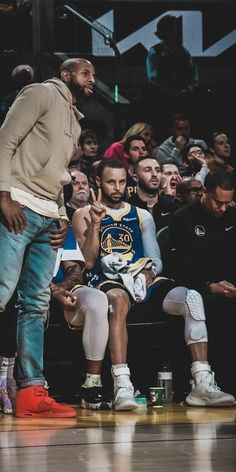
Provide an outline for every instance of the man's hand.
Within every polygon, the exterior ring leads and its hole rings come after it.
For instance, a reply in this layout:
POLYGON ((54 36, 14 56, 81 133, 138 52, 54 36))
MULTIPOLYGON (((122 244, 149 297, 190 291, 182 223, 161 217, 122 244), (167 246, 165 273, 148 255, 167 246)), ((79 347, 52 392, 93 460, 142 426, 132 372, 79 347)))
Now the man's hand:
POLYGON ((57 229, 51 231, 50 236, 51 244, 54 250, 56 250, 63 246, 64 241, 66 236, 67 230, 69 226, 69 222, 65 220, 59 219, 55 222, 57 222, 57 229))
POLYGON ((211 293, 215 293, 220 294, 228 298, 236 298, 236 288, 233 284, 229 282, 224 280, 216 283, 213 283, 209 284, 209 289, 211 293))
POLYGON ((155 278, 155 276, 152 270, 148 269, 149 270, 145 269, 140 272, 140 273, 144 274, 146 279, 146 288, 148 289, 153 282, 155 278))
POLYGON ((106 211, 104 207, 101 202, 102 195, 101 193, 101 189, 98 189, 98 193, 97 198, 93 189, 91 189, 91 195, 92 203, 89 211, 91 219, 91 224, 100 228, 100 225, 102 220, 105 216, 106 215, 106 211))
POLYGON ((177 136, 175 142, 175 146, 181 153, 187 144, 188 142, 188 141, 184 136, 177 136))
POLYGON ((69 291, 63 288, 64 287, 57 286, 58 290, 56 289, 53 290, 52 294, 53 298, 57 299, 60 304, 61 304, 63 308, 69 311, 74 311, 77 305, 77 297, 69 292, 69 291))
POLYGON ((17 234, 22 234, 25 228, 26 224, 26 219, 22 208, 18 202, 11 199, 10 192, 1 191, 0 194, 0 209, 5 219, 7 227, 10 232, 14 231, 16 235, 17 234))

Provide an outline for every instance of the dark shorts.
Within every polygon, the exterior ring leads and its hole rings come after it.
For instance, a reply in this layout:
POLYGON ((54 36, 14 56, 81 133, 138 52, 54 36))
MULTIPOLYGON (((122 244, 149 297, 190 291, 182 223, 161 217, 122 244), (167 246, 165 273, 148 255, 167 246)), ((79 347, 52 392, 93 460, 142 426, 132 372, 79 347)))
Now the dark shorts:
POLYGON ((171 279, 158 277, 147 291, 146 297, 144 301, 140 303, 135 303, 129 292, 124 285, 123 286, 120 282, 107 280, 109 281, 104 282, 98 287, 96 287, 105 293, 114 288, 123 290, 127 293, 130 299, 132 307, 131 308, 128 315, 128 320, 134 322, 157 321, 166 319, 166 314, 163 312, 162 307, 163 302, 168 292, 177 286, 176 282, 171 279))

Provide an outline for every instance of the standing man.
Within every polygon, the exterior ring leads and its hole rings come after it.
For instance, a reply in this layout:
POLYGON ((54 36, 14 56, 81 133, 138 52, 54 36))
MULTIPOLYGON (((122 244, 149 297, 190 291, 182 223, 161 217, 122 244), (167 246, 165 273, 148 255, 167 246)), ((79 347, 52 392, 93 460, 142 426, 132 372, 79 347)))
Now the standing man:
POLYGON ((48 395, 43 374, 43 349, 44 325, 49 304, 50 292, 49 286, 52 276, 55 263, 57 249, 62 245, 67 228, 67 218, 62 195, 63 186, 71 181, 67 168, 74 150, 78 143, 81 131, 79 121, 83 116, 75 106, 81 95, 92 96, 95 80, 95 73, 93 65, 85 59, 76 58, 67 60, 60 66, 60 79, 53 78, 41 84, 31 84, 21 91, 8 113, 0 131, 1 168, 0 175, 0 248, 2 260, 0 271, 0 311, 4 311, 6 305, 17 286, 18 298, 18 328, 17 337, 18 371, 17 380, 19 388, 16 399, 16 415, 28 417, 73 417, 77 413, 69 407, 58 404, 48 395), (27 410, 21 407, 27 405, 27 410))
POLYGON ((134 398, 134 388, 130 380, 130 371, 127 364, 127 353, 128 337, 126 325, 126 319, 133 302, 144 302, 144 311, 146 301, 151 302, 151 307, 157 318, 162 316, 162 310, 169 314, 183 316, 185 321, 185 339, 190 350, 192 361, 192 375, 194 379, 192 390, 186 401, 193 406, 206 405, 210 406, 225 405, 233 405, 234 397, 219 390, 214 383, 214 377, 207 360, 207 335, 204 310, 201 297, 198 292, 182 287, 177 287, 173 280, 158 276, 162 270, 162 264, 159 247, 156 241, 156 232, 153 219, 149 212, 124 202, 124 196, 126 184, 126 172, 119 162, 105 159, 98 166, 97 186, 100 187, 97 199, 93 193, 93 203, 90 207, 85 207, 74 213, 73 226, 86 262, 88 284, 102 290, 107 294, 110 312, 109 321, 109 343, 112 366, 112 375, 114 383, 114 410, 132 410, 138 407, 134 398))

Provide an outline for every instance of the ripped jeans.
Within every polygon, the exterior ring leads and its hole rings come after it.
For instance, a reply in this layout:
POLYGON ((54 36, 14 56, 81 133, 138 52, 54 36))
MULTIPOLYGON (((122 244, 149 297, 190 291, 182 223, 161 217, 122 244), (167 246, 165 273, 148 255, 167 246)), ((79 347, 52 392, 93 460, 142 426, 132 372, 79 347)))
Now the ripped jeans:
POLYGON ((56 228, 55 219, 39 215, 25 206, 23 210, 26 217, 26 227, 23 234, 15 234, 14 230, 10 233, 0 219, 0 255, 1 259, 0 270, 0 312, 5 310, 6 305, 11 298, 16 288, 18 293, 17 310, 18 314, 17 325, 17 342, 18 370, 17 381, 20 387, 24 387, 32 385, 44 385, 45 381, 43 373, 44 324, 46 320, 50 297, 49 284, 52 278, 57 253, 52 249, 49 236, 51 230, 56 228))

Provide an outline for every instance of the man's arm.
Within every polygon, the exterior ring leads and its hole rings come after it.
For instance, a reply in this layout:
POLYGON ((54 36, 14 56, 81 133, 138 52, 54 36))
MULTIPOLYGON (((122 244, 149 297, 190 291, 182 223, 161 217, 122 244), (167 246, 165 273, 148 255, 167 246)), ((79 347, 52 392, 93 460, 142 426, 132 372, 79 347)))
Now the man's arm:
POLYGON ((70 290, 74 287, 79 284, 83 284, 83 277, 82 268, 80 262, 72 261, 63 261, 61 263, 64 270, 65 274, 64 280, 58 283, 51 282, 50 286, 52 298, 57 299, 60 304, 65 308, 70 309, 74 309, 76 305, 77 298, 70 293, 70 290))
MULTIPOLYGON (((157 262, 157 273, 156 275, 161 273, 162 269, 162 263, 160 249, 156 237, 156 229, 154 221, 152 216, 147 210, 141 209, 140 210, 142 218, 142 239, 144 252, 144 256, 151 258, 157 262)), ((154 276, 155 278, 155 273, 154 276)))

